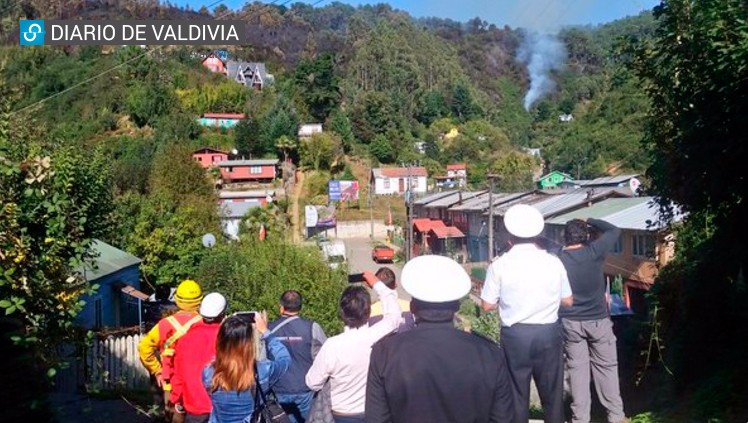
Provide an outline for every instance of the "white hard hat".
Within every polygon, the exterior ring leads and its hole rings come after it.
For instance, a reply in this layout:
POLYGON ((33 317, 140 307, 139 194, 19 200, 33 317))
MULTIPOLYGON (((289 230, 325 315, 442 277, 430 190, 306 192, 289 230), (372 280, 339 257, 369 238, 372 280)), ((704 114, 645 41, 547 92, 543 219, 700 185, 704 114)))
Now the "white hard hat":
POLYGON ((447 257, 435 255, 422 255, 407 262, 402 271, 401 279, 402 285, 406 292, 416 299, 427 302, 443 303, 458 300, 469 293, 471 286, 470 278, 464 269, 455 261, 447 257))
POLYGON ((513 235, 520 238, 532 238, 541 234, 544 227, 544 220, 542 214, 535 208, 529 205, 521 204, 511 206, 504 215, 504 224, 508 232, 513 235))
POLYGON ((227 303, 226 299, 222 294, 218 293, 210 293, 204 297, 200 305, 199 312, 200 315, 206 318, 214 318, 219 316, 225 311, 227 307, 227 303))

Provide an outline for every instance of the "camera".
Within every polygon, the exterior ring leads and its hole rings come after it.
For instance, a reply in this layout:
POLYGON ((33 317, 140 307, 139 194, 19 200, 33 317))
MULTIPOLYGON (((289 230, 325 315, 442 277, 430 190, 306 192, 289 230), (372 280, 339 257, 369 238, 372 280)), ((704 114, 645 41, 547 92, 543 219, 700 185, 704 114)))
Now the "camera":
POLYGON ((364 274, 362 273, 355 273, 353 274, 349 274, 348 277, 348 282, 351 283, 356 283, 365 282, 364 274))
POLYGON ((250 323, 255 323, 255 318, 256 312, 252 311, 239 311, 241 312, 236 312, 232 314, 232 316, 236 316, 241 318, 249 322, 250 323))

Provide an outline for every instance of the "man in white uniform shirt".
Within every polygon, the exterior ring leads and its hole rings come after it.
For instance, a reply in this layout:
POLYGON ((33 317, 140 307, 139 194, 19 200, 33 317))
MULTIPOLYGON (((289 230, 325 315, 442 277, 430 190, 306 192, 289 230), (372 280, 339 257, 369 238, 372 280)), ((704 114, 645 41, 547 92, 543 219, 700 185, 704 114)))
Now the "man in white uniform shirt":
POLYGON ((558 320, 559 305, 572 306, 572 294, 565 268, 559 259, 538 246, 534 239, 543 232, 544 221, 540 211, 529 205, 514 205, 504 215, 504 225, 512 237, 512 248, 489 265, 481 296, 483 309, 487 311, 498 307, 502 327, 500 341, 505 353, 513 385, 516 422, 527 422, 529 418, 530 381, 533 377, 537 386, 545 416, 545 423, 564 423, 563 398, 563 365, 562 332, 558 320))
POLYGON ((398 328, 402 320, 396 292, 377 279, 371 272, 363 272, 367 285, 377 293, 381 301, 383 314, 382 320, 370 326, 368 322, 370 316, 371 300, 368 292, 363 286, 348 286, 341 296, 339 309, 341 318, 345 324, 344 332, 328 339, 322 346, 306 376, 306 383, 311 390, 319 391, 329 378, 331 385, 331 401, 333 416, 336 423, 364 423, 364 417, 367 379, 372 345, 398 328))

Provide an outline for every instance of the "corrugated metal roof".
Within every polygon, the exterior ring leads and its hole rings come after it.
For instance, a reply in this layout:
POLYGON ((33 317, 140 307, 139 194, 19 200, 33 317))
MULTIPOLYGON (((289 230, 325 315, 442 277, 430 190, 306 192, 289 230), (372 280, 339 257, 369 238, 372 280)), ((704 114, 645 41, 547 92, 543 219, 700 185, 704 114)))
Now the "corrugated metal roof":
POLYGON ((230 160, 219 162, 218 165, 219 167, 234 166, 255 166, 270 165, 274 165, 278 164, 279 160, 277 159, 260 159, 256 160, 230 160))
POLYGON ((99 255, 93 261, 96 267, 94 270, 90 262, 82 268, 78 268, 78 272, 82 273, 89 282, 93 281, 131 266, 139 264, 142 260, 131 254, 117 248, 100 240, 95 240, 91 243, 90 250, 99 255))
MULTIPOLYGON (((573 219, 595 218, 604 220, 622 229, 639 230, 655 230, 663 228, 665 224, 660 222, 659 207, 653 197, 633 197, 631 198, 610 198, 595 204, 548 220, 548 224, 562 225, 573 219)), ((682 219, 683 215, 677 214, 674 220, 678 221, 682 219)))
POLYGON ((223 199, 240 198, 264 198, 269 195, 274 197, 276 193, 274 190, 257 190, 235 191, 231 191, 223 190, 219 192, 219 198, 223 199))
POLYGON ((384 167, 382 168, 373 168, 372 172, 375 178, 383 177, 396 178, 417 177, 428 177, 427 169, 424 167, 413 167, 409 168, 405 167, 384 167))
POLYGON ((414 205, 423 205, 447 196, 457 192, 456 190, 451 190, 430 194, 423 197, 414 201, 414 205))
MULTIPOLYGON (((486 210, 489 206, 489 194, 486 192, 467 201, 460 205, 451 206, 449 210, 454 211, 481 211, 486 210)), ((494 207, 506 202, 514 200, 528 194, 528 192, 522 192, 520 193, 494 193, 493 198, 494 207)))
POLYGON ((495 215, 503 216, 508 208, 516 204, 528 204, 538 209, 545 218, 552 217, 567 210, 582 206, 589 201, 597 202, 604 198, 611 196, 620 196, 626 194, 620 190, 612 188, 592 190, 591 192, 582 189, 569 191, 557 190, 539 190, 534 193, 503 204, 494 208, 495 215))
POLYGON ((223 203, 222 208, 222 216, 226 218, 239 218, 243 217, 248 213, 250 209, 261 207, 261 203, 256 200, 249 200, 251 201, 239 202, 229 202, 223 203))
POLYGON ((625 174, 621 175, 609 176, 597 178, 590 180, 574 180, 570 182, 581 187, 602 186, 607 185, 609 186, 622 184, 627 182, 631 179, 639 176, 639 174, 625 174))
POLYGON ((487 191, 461 192, 459 191, 448 196, 431 202, 423 206, 427 208, 432 208, 449 207, 460 202, 460 200, 464 201, 485 193, 487 191))

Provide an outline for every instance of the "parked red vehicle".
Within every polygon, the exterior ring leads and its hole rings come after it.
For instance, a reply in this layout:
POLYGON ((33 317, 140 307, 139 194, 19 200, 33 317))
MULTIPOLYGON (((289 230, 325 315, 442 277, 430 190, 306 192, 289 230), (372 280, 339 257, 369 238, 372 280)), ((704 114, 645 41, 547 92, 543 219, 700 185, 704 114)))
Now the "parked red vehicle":
POLYGON ((378 245, 373 248, 372 253, 372 257, 373 261, 377 263, 384 262, 393 262, 395 254, 394 250, 390 247, 385 245, 378 245))

